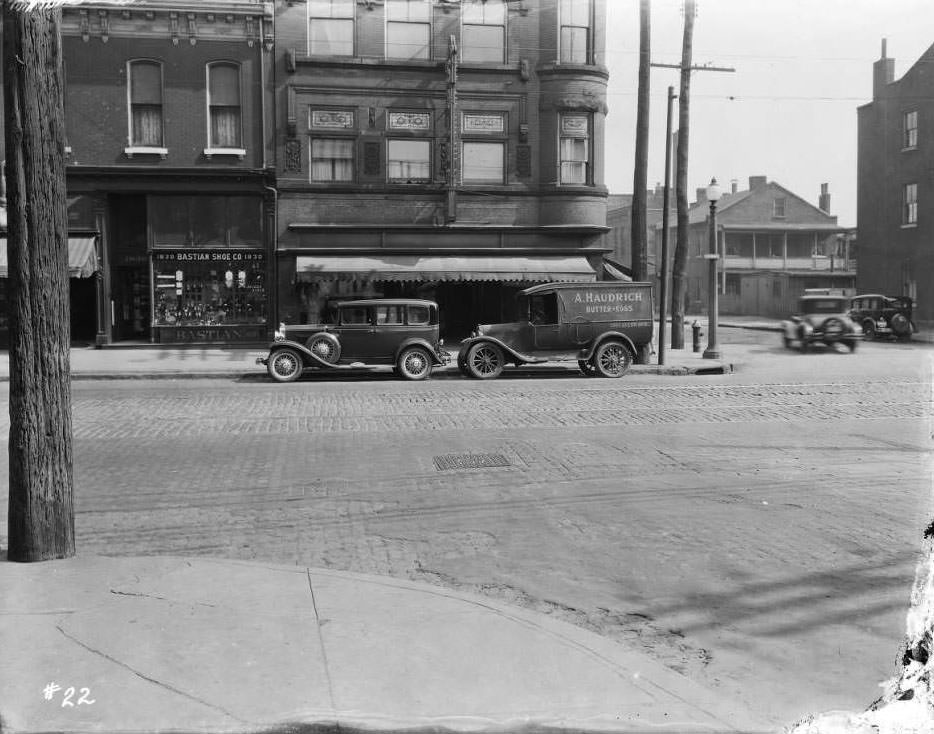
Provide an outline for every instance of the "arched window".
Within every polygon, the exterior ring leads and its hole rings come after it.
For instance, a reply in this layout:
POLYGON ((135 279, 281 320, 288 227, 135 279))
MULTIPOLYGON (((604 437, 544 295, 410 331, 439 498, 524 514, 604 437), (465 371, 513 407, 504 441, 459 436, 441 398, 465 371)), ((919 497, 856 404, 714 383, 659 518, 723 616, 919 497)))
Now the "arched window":
POLYGON ((129 130, 130 145, 136 147, 155 147, 160 148, 164 145, 163 126, 163 106, 162 65, 158 62, 146 60, 130 61, 128 67, 129 72, 130 132, 129 130))
POLYGON ((240 70, 238 65, 230 63, 214 63, 208 65, 209 146, 212 149, 235 148, 242 148, 241 117, 240 70))

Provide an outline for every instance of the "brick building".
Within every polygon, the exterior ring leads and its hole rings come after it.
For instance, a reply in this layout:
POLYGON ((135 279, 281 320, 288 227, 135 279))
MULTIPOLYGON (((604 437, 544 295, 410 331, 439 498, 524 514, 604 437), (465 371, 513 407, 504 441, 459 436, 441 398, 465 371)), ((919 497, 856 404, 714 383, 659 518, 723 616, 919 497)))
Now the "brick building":
POLYGON ((894 59, 887 57, 884 40, 881 57, 873 66, 873 100, 858 108, 857 222, 860 253, 859 291, 909 296, 916 301, 915 320, 929 322, 934 321, 934 250, 931 245, 934 234, 934 179, 930 173, 934 154, 934 46, 930 47, 900 79, 894 79, 894 59))
POLYGON ((69 227, 93 237, 97 262, 96 293, 80 306, 98 344, 133 341, 160 343, 221 343, 265 340, 270 333, 269 290, 274 213, 272 178, 273 135, 272 92, 273 5, 261 0, 198 1, 141 0, 123 7, 90 2, 62 8, 69 227))
MULTIPOLYGON (((830 194, 826 184, 822 186, 817 206, 763 176, 750 176, 748 189, 740 191, 735 181, 717 203, 717 243, 719 254, 719 311, 726 314, 783 317, 794 311, 797 299, 806 288, 829 288, 853 295, 855 286, 856 263, 851 250, 852 233, 837 224, 837 217, 830 214, 830 194)), ((704 313, 708 300, 709 260, 703 258, 709 251, 709 206, 705 189, 697 189, 697 201, 689 208, 686 309, 689 313, 704 313)), ((656 230, 656 253, 660 253, 661 227, 656 230)), ((669 235, 672 251, 676 235, 672 228, 669 235)))
POLYGON ((539 281, 595 280, 601 272, 607 206, 603 167, 607 72, 604 62, 605 0, 332 0, 308 3, 285 0, 276 4, 276 75, 278 211, 276 257, 277 315, 286 322, 313 322, 324 315, 332 299, 351 296, 400 295, 433 298, 441 305, 443 335, 450 339, 465 335, 476 323, 509 318, 515 291, 539 281))

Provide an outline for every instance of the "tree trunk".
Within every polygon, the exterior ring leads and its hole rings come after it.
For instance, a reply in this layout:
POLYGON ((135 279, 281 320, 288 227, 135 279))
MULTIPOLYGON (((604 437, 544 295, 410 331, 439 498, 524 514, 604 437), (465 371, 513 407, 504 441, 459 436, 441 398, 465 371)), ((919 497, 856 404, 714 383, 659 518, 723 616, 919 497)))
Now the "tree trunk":
POLYGON ((9 277, 10 389, 8 559, 15 561, 35 561, 74 556, 73 467, 69 343, 69 300, 62 65, 59 30, 60 9, 29 9, 20 3, 3 2, 3 50, 8 228, 7 238, 9 277))
POLYGON ((633 280, 642 282, 648 280, 647 233, 647 180, 649 125, 650 93, 650 0, 640 0, 640 59, 639 63, 635 158, 633 188, 631 227, 631 241, 632 245, 631 262, 633 280))
POLYGON ((689 140, 689 106, 695 0, 684 0, 684 25, 682 55, 680 76, 679 113, 679 128, 677 138, 676 165, 676 190, 677 224, 676 243, 672 266, 671 345, 672 349, 684 349, 684 316, 688 246, 688 228, 689 224, 688 207, 687 180, 689 140))

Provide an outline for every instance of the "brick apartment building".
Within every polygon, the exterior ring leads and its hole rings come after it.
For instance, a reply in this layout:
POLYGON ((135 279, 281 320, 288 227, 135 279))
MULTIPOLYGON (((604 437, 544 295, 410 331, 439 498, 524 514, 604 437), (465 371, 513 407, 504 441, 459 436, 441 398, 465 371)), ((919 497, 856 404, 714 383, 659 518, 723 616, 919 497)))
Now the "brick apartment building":
POLYGON ((858 108, 857 224, 860 256, 858 287, 861 292, 911 296, 915 301, 915 320, 926 322, 934 321, 934 194, 934 179, 931 174, 931 162, 934 158, 934 46, 930 47, 900 79, 894 79, 894 59, 886 56, 886 46, 883 40, 881 58, 873 65, 873 100, 858 108))
POLYGON ((125 6, 90 2, 62 8, 61 28, 65 79, 66 165, 70 243, 73 340, 104 344, 136 341, 150 343, 220 343, 265 340, 271 332, 269 288, 274 214, 272 175, 273 136, 272 91, 273 6, 271 1, 180 2, 176 0, 142 0, 125 6))
POLYGON ((324 316, 332 299, 355 296, 416 296, 436 299, 442 308, 442 334, 449 339, 464 336, 477 323, 509 318, 515 292, 538 281, 596 279, 601 271, 607 195, 602 162, 608 73, 604 63, 605 0, 331 0, 276 3, 276 75, 278 212, 276 258, 278 319, 310 323, 324 316))

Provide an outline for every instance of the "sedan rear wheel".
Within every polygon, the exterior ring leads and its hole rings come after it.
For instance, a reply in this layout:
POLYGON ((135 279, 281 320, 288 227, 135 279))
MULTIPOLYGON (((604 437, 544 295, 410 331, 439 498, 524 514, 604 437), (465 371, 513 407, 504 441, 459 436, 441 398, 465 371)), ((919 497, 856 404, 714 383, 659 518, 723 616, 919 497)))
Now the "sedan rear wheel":
POLYGON ((611 340, 603 343, 598 347, 594 355, 594 363, 596 371, 602 377, 614 378, 620 377, 627 372, 632 363, 632 355, 626 345, 619 341, 611 340))
POLYGON ((301 355, 293 349, 285 348, 277 351, 269 358, 267 370, 272 379, 278 382, 291 382, 297 380, 302 373, 303 369, 303 361, 301 355))
POLYGON ((466 368, 471 376, 478 379, 494 379, 502 373, 504 365, 504 357, 501 349, 494 344, 487 342, 482 342, 472 345, 468 350, 466 360, 466 368))
POLYGON ((422 347, 408 347, 400 353, 397 363, 397 371, 404 378, 410 380, 424 380, 431 374, 432 368, 432 361, 430 356, 426 350, 422 347))

